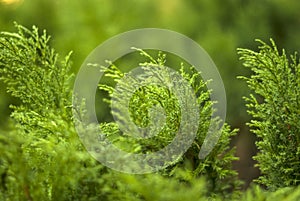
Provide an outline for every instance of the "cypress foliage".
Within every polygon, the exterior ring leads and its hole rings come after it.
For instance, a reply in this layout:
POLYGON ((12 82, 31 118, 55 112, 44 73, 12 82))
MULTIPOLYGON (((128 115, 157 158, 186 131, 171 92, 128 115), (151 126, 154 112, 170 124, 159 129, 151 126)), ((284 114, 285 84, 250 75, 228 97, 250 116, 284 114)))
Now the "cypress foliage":
POLYGON ((282 187, 294 186, 299 185, 300 179, 300 151, 299 147, 300 137, 300 126, 299 122, 300 116, 300 101, 299 97, 300 93, 300 69, 299 60, 296 53, 289 58, 286 56, 285 51, 279 52, 273 40, 271 40, 271 46, 259 40, 259 51, 255 52, 247 49, 238 49, 238 53, 245 66, 251 70, 253 74, 248 77, 242 77, 247 83, 253 94, 245 98, 247 102, 248 111, 252 118, 248 125, 251 127, 252 131, 258 138, 256 144, 259 150, 259 154, 253 158, 258 161, 257 166, 261 169, 262 175, 258 180, 258 182, 265 185, 272 190, 282 187))
MULTIPOLYGON (((179 73, 190 85, 195 93, 199 111, 199 121, 189 122, 186 126, 198 126, 195 140, 185 154, 177 158, 166 168, 158 172, 144 175, 133 175, 116 172, 104 166, 92 158, 80 141, 74 126, 72 111, 72 79, 70 54, 62 59, 49 45, 50 38, 45 31, 41 33, 35 26, 30 30, 16 24, 17 33, 2 32, 0 38, 0 78, 11 95, 19 100, 19 104, 10 106, 12 110, 9 130, 0 130, 0 200, 63 200, 117 200, 132 201, 159 200, 163 201, 198 200, 271 200, 276 199, 299 200, 299 120, 299 62, 295 53, 289 61, 284 52, 280 54, 272 40, 270 46, 262 42, 258 52, 239 48, 238 52, 245 65, 254 72, 250 77, 243 77, 254 94, 246 98, 249 111, 253 118, 249 124, 259 139, 257 145, 260 151, 255 158, 263 174, 257 181, 275 192, 263 190, 259 186, 254 186, 240 196, 240 182, 237 178, 237 172, 231 169, 231 162, 238 159, 234 156, 235 149, 229 147, 230 138, 236 134, 236 130, 231 130, 227 123, 223 127, 221 137, 211 153, 205 159, 199 160, 198 155, 210 124, 218 127, 220 123, 218 118, 211 119, 214 103, 209 100, 210 91, 206 90, 206 84, 194 67, 181 67, 179 73)), ((106 122, 99 124, 107 136, 116 146, 133 153, 150 153, 162 148, 171 142, 182 117, 179 102, 171 91, 159 85, 147 85, 136 91, 130 99, 129 112, 134 123, 143 127, 151 124, 151 117, 165 110, 165 123, 157 135, 146 139, 134 138, 121 130, 116 122, 106 122)), ((145 62, 140 65, 151 74, 167 61, 168 55, 159 53, 156 59, 143 50, 138 50, 145 62)), ((124 78, 125 73, 111 62, 109 67, 102 69, 107 77, 113 79, 120 87, 117 89, 124 93, 130 87, 124 78)), ((114 87, 107 84, 100 84, 99 88, 108 92, 111 99, 105 101, 121 99, 114 87)), ((119 114, 124 110, 124 105, 118 103, 112 113, 119 114)))

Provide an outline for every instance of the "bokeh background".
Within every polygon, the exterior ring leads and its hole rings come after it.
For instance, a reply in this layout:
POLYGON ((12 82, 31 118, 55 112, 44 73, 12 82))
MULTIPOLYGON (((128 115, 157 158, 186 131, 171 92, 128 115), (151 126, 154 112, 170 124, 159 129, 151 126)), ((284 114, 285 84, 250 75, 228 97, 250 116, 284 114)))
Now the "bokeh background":
MULTIPOLYGON (((51 45, 63 56, 72 50, 73 70, 76 73, 87 55, 102 42, 115 35, 133 29, 150 27, 171 29, 187 36, 198 42, 209 54, 216 64, 224 81, 227 95, 227 122, 234 128, 240 128, 239 133, 232 141, 232 145, 237 147, 237 155, 241 159, 233 165, 239 172, 239 177, 246 182, 245 189, 252 179, 257 177, 259 172, 254 166, 254 162, 251 157, 257 152, 254 143, 255 139, 245 124, 249 119, 242 97, 248 94, 249 92, 244 82, 235 78, 239 75, 248 75, 249 73, 241 64, 236 53, 237 47, 249 48, 257 51, 257 43, 253 40, 261 39, 267 42, 270 38, 274 39, 280 49, 284 47, 289 54, 300 50, 300 0, 294 0, 87 0, 83 1, 75 0, 0 0, 0 31, 15 31, 13 21, 28 27, 35 25, 41 29, 45 29, 52 37, 51 45)), ((8 106, 16 101, 6 94, 4 84, 0 82, 0 112, 1 116, 0 127, 5 128, 10 111, 8 106)))

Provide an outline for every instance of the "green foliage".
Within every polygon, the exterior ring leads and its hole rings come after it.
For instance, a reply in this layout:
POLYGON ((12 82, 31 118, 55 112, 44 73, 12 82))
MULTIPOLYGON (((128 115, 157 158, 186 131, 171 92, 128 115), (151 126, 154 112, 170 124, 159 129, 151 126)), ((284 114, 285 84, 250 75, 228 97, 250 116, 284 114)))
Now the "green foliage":
POLYGON ((281 200, 290 201, 298 201, 300 198, 300 188, 298 187, 289 187, 281 188, 273 192, 264 190, 260 187, 255 185, 253 186, 245 192, 241 198, 241 200, 246 201, 283 201, 281 200))
POLYGON ((14 125, 12 131, 1 132, 0 150, 1 156, 0 164, 1 178, 1 189, 0 194, 1 200, 87 200, 97 196, 97 189, 101 184, 100 174, 103 167, 89 157, 79 141, 72 122, 71 109, 71 99, 69 64, 69 55, 64 61, 59 61, 58 54, 48 46, 49 37, 44 32, 41 36, 35 26, 32 31, 16 24, 19 33, 2 33, 0 40, 0 67, 1 79, 7 84, 7 91, 20 100, 20 105, 14 105, 12 116, 14 125))
MULTIPOLYGON (((122 72, 111 62, 109 67, 103 67, 104 75, 113 79, 117 85, 117 90, 106 84, 100 84, 99 88, 108 92, 112 100, 120 100, 113 106, 113 112, 118 117, 122 117, 125 115, 119 115, 127 112, 131 113, 130 120, 139 126, 160 127, 157 136, 145 139, 133 138, 130 136, 136 131, 130 128, 124 131, 123 127, 129 127, 128 119, 119 119, 126 124, 122 125, 112 122, 101 123, 101 127, 104 133, 120 148, 130 152, 141 153, 146 153, 156 151, 161 148, 172 142, 174 135, 180 126, 182 116, 182 112, 188 112, 179 110, 181 106, 178 102, 178 98, 166 86, 170 85, 169 77, 172 77, 173 73, 165 70, 166 54, 159 53, 156 59, 142 50, 137 49, 146 60, 146 62, 138 64, 143 68, 145 74, 152 78, 152 83, 157 83, 156 79, 163 80, 163 86, 153 85, 144 85, 133 92, 132 85, 136 85, 140 81, 132 77, 123 79, 127 74, 122 72), (164 108, 165 115, 165 124, 161 125, 157 121, 151 126, 151 117, 153 114, 157 116, 163 112, 156 107, 164 108), (128 109, 126 102, 122 102, 126 96, 132 95, 128 109), (150 111, 155 107, 157 111, 150 111)), ((208 98, 210 93, 206 88, 206 83, 201 79, 201 75, 196 71, 194 67, 185 68, 182 64, 180 74, 191 86, 196 96, 197 106, 199 110, 199 120, 195 119, 187 123, 191 130, 193 126, 197 125, 198 129, 195 140, 192 145, 182 157, 176 159, 174 163, 163 171, 164 175, 171 176, 176 169, 184 169, 193 173, 194 178, 198 178, 203 175, 207 178, 208 192, 212 192, 226 196, 229 191, 238 188, 240 184, 236 177, 237 173, 231 169, 231 162, 238 159, 234 155, 234 149, 229 149, 230 137, 236 134, 236 130, 231 131, 227 124, 224 125, 221 136, 216 146, 210 154, 204 160, 199 160, 198 155, 211 123, 215 129, 212 136, 217 135, 219 122, 218 118, 211 119, 213 102, 208 98)), ((184 85, 182 81, 172 81, 174 85, 184 85)), ((105 100, 109 103, 113 102, 105 100)), ((187 104, 192 104, 192 101, 187 104)), ((176 89, 180 87, 175 86, 176 89)))
POLYGON ((300 104, 299 98, 300 94, 300 65, 295 53, 289 61, 284 50, 280 53, 277 49, 274 42, 271 39, 271 46, 259 41, 261 45, 258 52, 245 49, 239 49, 238 52, 241 60, 243 60, 245 66, 251 69, 253 73, 250 77, 242 77, 247 83, 249 88, 255 93, 246 98, 248 111, 253 118, 249 124, 252 129, 252 132, 256 134, 258 138, 257 146, 260 151, 254 158, 258 161, 257 165, 263 174, 258 181, 271 189, 275 189, 282 187, 299 185, 300 181, 300 151, 299 147, 300 139, 300 127, 299 122, 300 114, 299 110, 300 104))
POLYGON ((69 56, 66 57, 64 61, 58 62, 58 55, 48 45, 50 37, 47 36, 45 30, 41 37, 38 33, 38 29, 34 26, 32 32, 23 27, 16 25, 18 28, 18 33, 11 33, 3 32, 0 43, 1 51, 0 61, 1 69, 0 68, 1 78, 7 86, 7 92, 11 93, 11 95, 17 98, 22 102, 22 106, 13 106, 14 112, 12 115, 19 123, 38 126, 39 121, 33 122, 29 122, 36 118, 41 120, 48 117, 47 115, 52 115, 48 111, 50 110, 54 112, 58 110, 61 114, 61 116, 67 116, 71 114, 63 114, 60 110, 64 108, 69 102, 71 91, 69 87, 69 82, 70 76, 68 73, 70 67, 69 62, 69 56))
MULTIPOLYGON (((193 176, 191 172, 183 171, 177 171, 173 178, 164 177, 159 174, 154 174, 141 176, 123 175, 120 180, 125 183, 131 183, 127 191, 132 192, 139 196, 135 199, 138 201, 153 201, 151 200, 160 201, 173 201, 190 200, 205 201, 209 199, 207 196, 209 193, 206 187, 206 183, 203 178, 199 179, 193 179, 193 176), (148 188, 151 187, 151 190, 148 188)), ((221 198, 219 197, 214 200, 221 200, 221 198)))
MULTIPOLYGON (((199 147, 203 142, 210 119, 212 103, 207 99, 209 92, 205 91, 203 82, 196 82, 200 75, 196 73, 190 75, 182 71, 181 73, 191 84, 194 88, 199 90, 200 116, 203 118, 199 125, 196 141, 186 154, 167 169, 159 173, 144 175, 129 175, 118 173, 104 167, 91 157, 82 145, 73 126, 70 83, 71 79, 69 56, 62 60, 54 50, 48 46, 49 38, 44 31, 41 35, 35 26, 31 31, 17 24, 18 33, 2 33, 0 39, 0 68, 1 80, 5 82, 9 93, 19 99, 19 104, 11 106, 13 110, 10 129, 0 133, 0 200, 125 200, 178 200, 187 199, 206 200, 210 197, 221 198, 230 197, 231 191, 237 187, 236 172, 231 169, 231 162, 236 159, 233 155, 234 149, 229 149, 230 136, 234 135, 236 131, 231 131, 227 125, 224 126, 222 137, 210 156, 201 161, 198 157, 199 147)), ((139 107, 145 98, 149 98, 148 92, 154 92, 164 96, 161 101, 163 108, 167 108, 167 126, 158 137, 150 140, 151 146, 144 149, 150 151, 163 145, 165 137, 170 137, 168 131, 170 125, 178 121, 177 104, 166 89, 155 86, 148 86, 145 92, 136 93, 132 100, 132 110, 138 109, 144 115, 148 105, 139 107)), ((109 123, 101 125, 113 135, 116 129, 113 123, 109 123)), ((136 123, 147 124, 147 114, 145 119, 137 119, 136 123)), ((120 140, 121 136, 112 136, 112 140, 120 140)), ((159 99, 152 99, 149 103, 158 103, 159 99)), ((140 146, 139 142, 134 141, 136 147, 140 146)), ((117 69, 113 69, 113 74, 117 75, 117 69)), ((125 143, 121 142, 119 146, 123 147, 125 143)), ((136 113, 132 117, 140 117, 136 113)), ((213 123, 218 124, 217 119, 213 123)))
MULTIPOLYGON (((233 149, 229 148, 230 138, 237 133, 226 124, 223 127, 220 139, 210 154, 203 161, 198 158, 200 147, 204 142, 210 123, 216 128, 213 132, 218 132, 219 118, 211 118, 214 103, 208 98, 210 93, 198 72, 192 67, 181 66, 179 73, 190 85, 194 91, 199 109, 199 120, 188 122, 187 126, 198 125, 196 137, 192 145, 183 156, 177 158, 166 168, 156 173, 141 175, 132 175, 116 172, 103 166, 89 155, 81 143, 73 125, 72 106, 71 100, 72 96, 69 54, 65 59, 61 59, 58 55, 48 44, 50 39, 45 32, 40 33, 35 26, 31 31, 17 24, 18 33, 1 32, 0 43, 0 78, 5 84, 8 93, 19 100, 19 105, 11 105, 12 111, 8 130, 0 130, 0 200, 59 200, 109 200, 138 201, 225 200, 286 200, 295 201, 300 199, 299 178, 299 98, 299 62, 295 53, 289 61, 284 52, 280 54, 272 40, 272 47, 262 42, 258 52, 239 48, 240 58, 244 61, 244 65, 253 71, 253 75, 243 78, 254 93, 247 97, 249 112, 254 118, 249 124, 259 139, 257 145, 260 151, 255 158, 263 174, 258 181, 274 191, 267 191, 257 186, 253 186, 242 195, 237 191, 240 183, 231 167, 232 161, 236 160, 233 149)), ((131 134, 130 125, 128 132, 121 132, 120 127, 116 122, 101 123, 100 126, 114 144, 120 148, 132 153, 150 153, 162 148, 171 142, 179 126, 184 111, 180 110, 181 105, 173 91, 159 85, 154 84, 141 87, 132 94, 129 103, 130 118, 135 125, 155 128, 159 122, 153 122, 153 116, 158 115, 164 110, 164 123, 160 130, 152 130, 157 135, 146 139, 134 138, 131 134)), ((113 79, 119 88, 105 84, 99 85, 100 89, 108 92, 112 100, 121 100, 126 91, 130 89, 129 84, 138 81, 133 79, 123 79, 127 75, 111 62, 108 68, 103 68, 106 76, 113 79)), ((155 73, 158 78, 168 78, 172 73, 159 69, 166 63, 167 55, 161 53, 155 58, 142 50, 138 50, 145 60, 141 65, 147 73, 155 73)), ((119 117, 126 108, 121 103, 111 112, 119 117)), ((105 102, 112 103, 108 98, 105 102)))
MULTIPOLYGON (((170 29, 186 35, 199 43, 211 56, 219 69, 225 84, 228 101, 228 113, 227 118, 234 127, 241 127, 246 118, 243 101, 239 97, 247 94, 246 84, 242 85, 239 81, 235 79, 237 75, 246 74, 245 69, 241 68, 236 58, 235 49, 239 47, 247 47, 254 48, 253 39, 257 38, 266 39, 270 37, 274 38, 279 45, 296 51, 300 44, 298 37, 300 33, 299 20, 300 16, 298 0, 228 0, 225 5, 222 0, 209 1, 205 0, 166 0, 162 2, 158 0, 149 1, 131 0, 89 0, 84 2, 64 0, 57 1, 49 0, 18 0, 18 4, 6 5, 0 0, 0 27, 4 30, 13 30, 12 22, 16 21, 27 26, 34 24, 41 28, 46 29, 51 35, 55 35, 55 40, 51 41, 53 45, 59 52, 66 54, 69 50, 75 50, 72 58, 74 62, 73 69, 77 70, 86 56, 97 45, 103 41, 119 33, 137 28, 148 27, 154 27, 170 29)), ((4 110, 6 116, 7 114, 6 105, 1 105, 12 101, 5 95, 0 102, 0 110, 4 110)))

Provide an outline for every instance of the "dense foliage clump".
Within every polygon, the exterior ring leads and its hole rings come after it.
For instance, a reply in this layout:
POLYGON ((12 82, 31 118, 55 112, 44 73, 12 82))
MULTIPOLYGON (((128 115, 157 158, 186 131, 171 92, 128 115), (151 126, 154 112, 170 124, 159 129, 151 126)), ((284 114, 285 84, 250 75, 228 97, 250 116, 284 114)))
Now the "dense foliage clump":
POLYGON ((276 189, 280 187, 295 186, 300 184, 300 128, 299 122, 300 116, 300 65, 296 53, 289 60, 284 50, 280 53, 271 39, 271 46, 260 41, 261 45, 258 52, 245 49, 239 49, 238 52, 241 60, 243 60, 245 66, 251 69, 253 73, 250 77, 243 77, 246 81, 249 87, 253 92, 250 96, 246 98, 247 102, 248 111, 253 118, 249 124, 252 129, 252 132, 256 134, 258 138, 256 145, 260 151, 257 156, 254 157, 258 162, 257 166, 261 169, 262 175, 259 179, 259 183, 266 185, 269 189, 276 189))
POLYGON ((13 110, 11 117, 12 130, 6 131, 1 131, 0 151, 1 155, 0 164, 1 183, 0 192, 1 200, 79 200, 85 197, 98 197, 93 188, 100 188, 101 184, 98 177, 101 173, 103 167, 87 155, 78 138, 72 123, 70 79, 71 78, 69 56, 61 60, 56 52, 48 46, 49 36, 44 32, 40 35, 36 26, 32 31, 16 24, 19 33, 1 33, 0 44, 0 73, 9 93, 18 99, 20 104, 10 106, 13 110))
MULTIPOLYGON (((205 176, 209 187, 209 191, 216 192, 226 195, 229 191, 239 188, 240 183, 237 179, 237 173, 231 169, 231 162, 238 159, 234 156, 234 149, 229 148, 230 138, 236 134, 236 130, 231 130, 226 123, 221 131, 218 129, 220 122, 218 118, 211 118, 213 111, 212 102, 209 98, 210 93, 206 88, 206 84, 201 78, 201 74, 193 67, 186 68, 182 64, 180 70, 180 75, 189 83, 197 97, 196 100, 199 114, 199 119, 192 119, 187 125, 191 131, 193 126, 197 125, 198 129, 195 139, 191 146, 186 153, 163 171, 166 175, 171 176, 176 168, 182 168, 193 173, 195 179, 201 176, 205 176), (201 147, 208 132, 209 126, 214 128, 212 136, 217 136, 217 132, 222 132, 218 143, 210 154, 205 159, 200 160, 198 155, 201 147)), ((110 63, 110 67, 103 67, 104 75, 112 79, 119 85, 117 94, 112 86, 105 84, 99 85, 99 88, 108 92, 112 100, 119 100, 120 104, 114 106, 113 112, 119 117, 129 110, 132 120, 135 124, 143 126, 150 124, 151 128, 151 112, 157 116, 162 111, 151 111, 154 106, 163 108, 165 113, 165 124, 161 126, 160 130, 153 130, 158 133, 155 137, 137 139, 130 137, 135 130, 129 128, 128 120, 124 119, 120 122, 127 122, 121 126, 132 132, 123 132, 119 125, 115 122, 103 123, 101 127, 111 140, 124 149, 130 152, 139 153, 146 153, 156 151, 171 143, 176 132, 181 125, 182 115, 181 106, 173 93, 168 88, 156 85, 145 85, 136 90, 130 90, 131 86, 139 82, 138 78, 131 77, 123 79, 126 74, 116 67, 114 64, 110 63), (133 95, 130 100, 129 108, 121 101, 131 92, 133 95)), ((146 75, 150 73, 152 79, 152 83, 156 83, 155 79, 159 79, 166 87, 170 82, 168 78, 173 76, 173 71, 164 70, 167 55, 159 52, 156 59, 149 54, 142 50, 138 50, 142 56, 146 58, 147 61, 139 64, 143 69, 146 75)), ((185 85, 180 80, 175 83, 175 89, 180 89, 179 85, 185 85)), ((193 115, 189 113, 185 115, 193 115)))

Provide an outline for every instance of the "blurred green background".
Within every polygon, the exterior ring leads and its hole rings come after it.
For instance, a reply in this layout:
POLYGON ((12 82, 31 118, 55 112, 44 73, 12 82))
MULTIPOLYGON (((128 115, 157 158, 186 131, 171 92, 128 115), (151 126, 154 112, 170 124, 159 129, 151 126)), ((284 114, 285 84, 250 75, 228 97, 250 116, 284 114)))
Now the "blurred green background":
MULTIPOLYGON (((70 51, 75 51, 72 57, 73 63, 73 71, 76 73, 87 55, 103 41, 119 33, 133 29, 150 27, 171 29, 187 36, 198 42, 209 54, 216 64, 224 81, 227 95, 227 121, 232 127, 241 129, 238 135, 231 143, 237 146, 237 154, 241 160, 235 163, 235 167, 239 170, 240 178, 248 183, 260 173, 253 166, 254 162, 250 157, 255 154, 254 136, 250 134, 245 124, 248 118, 242 97, 249 93, 244 82, 235 78, 239 75, 245 75, 250 74, 242 66, 237 57, 236 48, 241 47, 257 50, 257 43, 253 41, 257 38, 267 41, 272 37, 280 48, 285 48, 288 53, 299 51, 300 43, 299 37, 300 33, 300 0, 150 0, 87 0, 83 1, 73 0, 0 0, 0 31, 14 31, 13 21, 28 27, 35 25, 41 29, 45 29, 52 37, 51 45, 63 56, 70 51)), ((4 84, 0 82, 0 109, 1 119, 0 126, 5 127, 9 112, 9 104, 15 101, 5 93, 4 84)))

